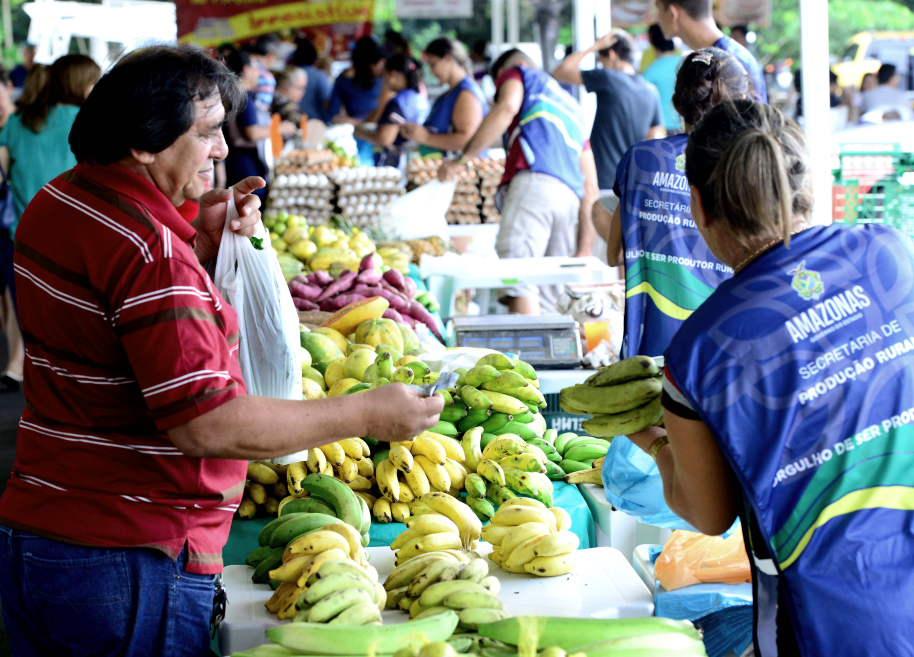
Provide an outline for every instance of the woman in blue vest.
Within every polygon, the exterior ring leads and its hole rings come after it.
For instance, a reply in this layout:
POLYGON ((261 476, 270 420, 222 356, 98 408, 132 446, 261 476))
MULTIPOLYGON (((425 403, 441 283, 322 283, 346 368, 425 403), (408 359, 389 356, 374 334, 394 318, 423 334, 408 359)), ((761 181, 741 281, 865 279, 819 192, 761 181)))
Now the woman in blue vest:
POLYGON ((439 81, 448 86, 448 91, 435 100, 424 124, 408 123, 401 128, 402 134, 420 145, 420 154, 425 155, 436 153, 454 153, 462 151, 478 128, 486 114, 488 107, 482 91, 470 73, 471 66, 468 54, 462 43, 443 36, 430 42, 423 52, 423 56, 433 74, 439 81))
MULTIPOLYGON (((357 126, 367 119, 378 108, 382 91, 385 54, 379 43, 374 38, 365 36, 357 40, 354 46, 351 57, 352 66, 337 77, 332 90, 326 115, 335 123, 349 123, 357 126)), ((357 139, 360 163, 364 165, 373 165, 374 152, 373 145, 369 142, 357 139)))
POLYGON ((914 655, 914 339, 914 244, 900 232, 878 225, 812 227, 810 171, 802 131, 778 110, 746 100, 712 109, 691 135, 685 159, 694 219, 713 253, 735 271, 686 321, 665 354, 664 426, 631 437, 658 462, 670 507, 704 533, 721 534, 740 516, 750 553, 755 597, 755 656, 897 657, 914 655))
POLYGON ((400 166, 403 152, 402 147, 408 140, 400 134, 400 127, 407 123, 417 123, 422 121, 428 113, 428 101, 420 90, 421 76, 421 64, 405 54, 396 54, 386 60, 385 67, 385 83, 389 91, 394 94, 384 107, 378 120, 377 131, 369 131, 360 126, 356 128, 356 136, 375 145, 376 149, 375 162, 376 166, 400 166))
MULTIPOLYGON (((618 167, 614 191, 619 200, 608 238, 608 260, 612 267, 624 262, 626 277, 625 329, 621 357, 662 354, 683 322, 732 271, 713 256, 695 226, 690 209, 690 196, 685 174, 686 135, 676 135, 662 139, 645 141, 635 145, 625 154, 618 167)), ((740 62, 733 56, 718 48, 707 48, 692 53, 684 60, 677 76, 673 102, 684 121, 688 133, 712 107, 726 101, 751 97, 751 82, 740 62)))

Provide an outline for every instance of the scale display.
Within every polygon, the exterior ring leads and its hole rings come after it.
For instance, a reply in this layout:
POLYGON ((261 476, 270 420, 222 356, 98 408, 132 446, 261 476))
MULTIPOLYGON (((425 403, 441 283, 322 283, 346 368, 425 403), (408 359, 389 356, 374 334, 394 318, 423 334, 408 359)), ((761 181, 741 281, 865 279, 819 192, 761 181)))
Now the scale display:
POLYGON ((580 341, 577 324, 570 320, 547 322, 505 320, 501 315, 486 322, 484 317, 472 322, 462 322, 458 319, 456 323, 457 346, 490 349, 515 354, 535 367, 548 368, 572 368, 580 366, 582 357, 580 341))

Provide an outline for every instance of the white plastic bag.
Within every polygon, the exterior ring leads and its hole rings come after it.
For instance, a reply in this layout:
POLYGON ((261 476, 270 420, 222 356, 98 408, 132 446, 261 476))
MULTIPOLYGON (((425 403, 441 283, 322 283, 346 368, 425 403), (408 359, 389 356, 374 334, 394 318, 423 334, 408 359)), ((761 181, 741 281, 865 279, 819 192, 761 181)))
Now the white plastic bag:
POLYGON ((380 218, 380 227, 383 232, 402 240, 423 238, 435 235, 446 238, 448 227, 446 215, 452 201, 456 188, 456 181, 441 182, 433 180, 394 200, 380 218))
POLYGON ((229 204, 214 276, 216 286, 238 314, 240 334, 239 357, 248 392, 253 395, 285 399, 302 399, 299 324, 297 312, 268 234, 262 223, 258 224, 255 236, 262 239, 263 250, 256 249, 249 238, 233 233, 228 226, 238 217, 233 198, 229 204))

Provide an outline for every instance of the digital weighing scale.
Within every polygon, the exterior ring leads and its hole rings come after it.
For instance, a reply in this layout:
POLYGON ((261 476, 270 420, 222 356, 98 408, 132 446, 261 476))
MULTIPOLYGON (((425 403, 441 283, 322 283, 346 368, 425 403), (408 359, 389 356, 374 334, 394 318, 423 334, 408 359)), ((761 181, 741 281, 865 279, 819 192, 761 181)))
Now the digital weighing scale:
POLYGON ((514 353, 538 369, 572 369, 582 367, 582 350, 579 325, 574 319, 560 315, 530 316, 529 315, 498 315, 457 317, 453 320, 457 346, 492 349, 505 353, 514 353))

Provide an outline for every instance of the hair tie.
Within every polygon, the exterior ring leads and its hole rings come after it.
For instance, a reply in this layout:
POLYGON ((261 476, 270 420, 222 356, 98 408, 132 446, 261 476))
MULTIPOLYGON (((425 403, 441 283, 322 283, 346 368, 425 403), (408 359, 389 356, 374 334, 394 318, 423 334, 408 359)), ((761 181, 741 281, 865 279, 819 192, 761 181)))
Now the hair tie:
POLYGON ((713 57, 711 53, 705 52, 698 52, 692 57, 692 62, 698 62, 706 66, 711 66, 713 62, 713 57))

